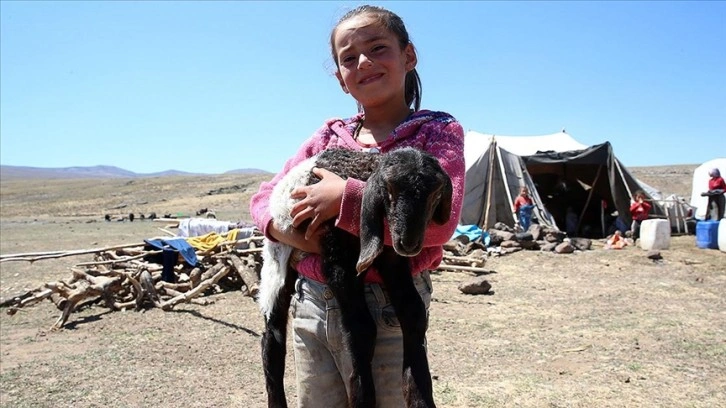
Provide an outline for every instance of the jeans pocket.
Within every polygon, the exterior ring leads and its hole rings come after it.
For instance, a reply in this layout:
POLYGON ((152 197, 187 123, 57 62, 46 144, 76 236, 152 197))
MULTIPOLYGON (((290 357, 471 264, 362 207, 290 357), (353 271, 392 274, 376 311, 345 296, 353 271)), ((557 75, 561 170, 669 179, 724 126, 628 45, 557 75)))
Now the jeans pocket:
POLYGON ((393 307, 390 303, 377 310, 377 326, 386 330, 395 331, 400 331, 400 323, 393 307))

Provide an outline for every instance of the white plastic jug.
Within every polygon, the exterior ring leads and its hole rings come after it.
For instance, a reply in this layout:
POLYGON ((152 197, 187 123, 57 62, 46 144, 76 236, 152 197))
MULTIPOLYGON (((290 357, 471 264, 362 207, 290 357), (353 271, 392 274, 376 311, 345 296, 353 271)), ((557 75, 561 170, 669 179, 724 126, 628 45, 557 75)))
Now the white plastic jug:
POLYGON ((657 250, 668 249, 670 244, 671 230, 670 223, 668 220, 660 219, 651 219, 642 221, 640 228, 640 237, 638 241, 641 248, 645 250, 657 250))
POLYGON ((721 251, 726 252, 726 218, 720 220, 718 230, 718 247, 721 251))

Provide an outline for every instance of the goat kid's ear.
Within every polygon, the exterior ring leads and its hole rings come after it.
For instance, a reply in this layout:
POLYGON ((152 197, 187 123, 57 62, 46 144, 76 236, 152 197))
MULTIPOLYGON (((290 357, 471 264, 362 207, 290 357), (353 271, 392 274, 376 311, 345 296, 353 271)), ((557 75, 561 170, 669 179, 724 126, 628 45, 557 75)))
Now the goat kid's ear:
POLYGON ((444 184, 442 188, 441 197, 434 210, 432 218, 434 222, 442 225, 449 221, 451 214, 453 187, 450 178, 443 173, 442 178, 444 178, 444 184))
POLYGON ((383 250, 384 234, 384 195, 387 191, 380 177, 372 177, 368 181, 363 194, 360 223, 360 236, 361 248, 356 268, 359 275, 370 267, 376 258, 383 250))

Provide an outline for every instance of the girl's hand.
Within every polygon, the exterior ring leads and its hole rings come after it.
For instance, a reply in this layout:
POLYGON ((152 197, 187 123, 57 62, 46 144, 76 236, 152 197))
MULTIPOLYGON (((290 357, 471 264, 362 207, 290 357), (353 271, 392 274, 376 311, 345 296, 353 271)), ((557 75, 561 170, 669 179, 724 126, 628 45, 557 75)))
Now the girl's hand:
POLYGON ((293 206, 290 214, 293 218, 293 227, 297 228, 302 223, 306 220, 312 219, 311 224, 306 228, 305 239, 308 240, 312 237, 317 235, 318 229, 322 223, 336 217, 339 212, 346 181, 334 173, 322 168, 314 168, 313 173, 321 179, 318 183, 309 186, 299 187, 292 191, 291 198, 301 200, 293 206))

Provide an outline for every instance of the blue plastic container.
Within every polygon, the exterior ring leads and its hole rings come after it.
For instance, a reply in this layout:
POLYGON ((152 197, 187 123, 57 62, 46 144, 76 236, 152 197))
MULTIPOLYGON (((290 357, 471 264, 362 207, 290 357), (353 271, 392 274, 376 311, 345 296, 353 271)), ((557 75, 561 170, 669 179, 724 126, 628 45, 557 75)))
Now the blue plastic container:
POLYGON ((699 221, 696 226, 696 243, 697 247, 707 249, 718 249, 718 231, 719 221, 708 220, 706 221, 699 221))

